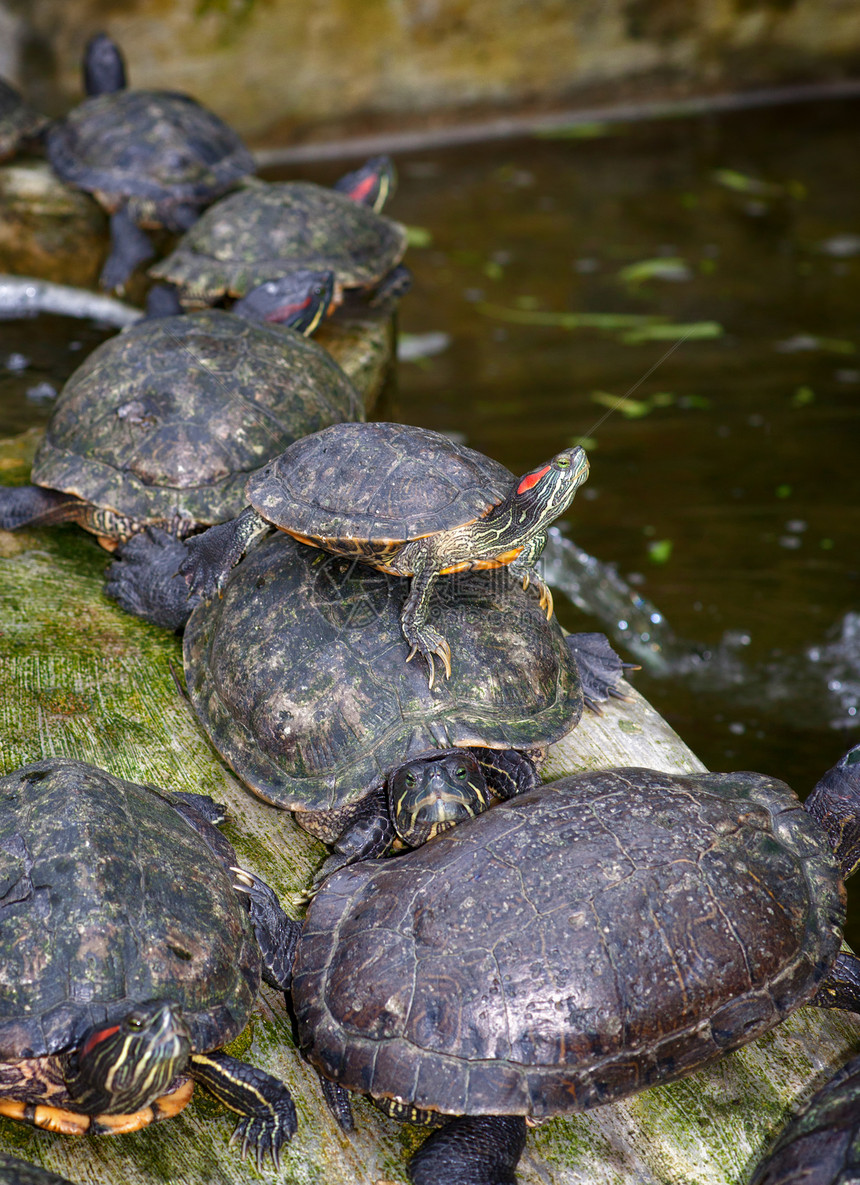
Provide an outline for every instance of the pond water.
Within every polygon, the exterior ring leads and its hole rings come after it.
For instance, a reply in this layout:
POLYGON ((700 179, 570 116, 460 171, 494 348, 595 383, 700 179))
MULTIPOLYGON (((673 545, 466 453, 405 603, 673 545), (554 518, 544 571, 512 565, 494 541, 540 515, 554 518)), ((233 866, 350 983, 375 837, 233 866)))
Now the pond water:
MULTIPOLYGON (((858 103, 832 102, 628 126, 571 128, 571 135, 403 155, 391 214, 412 227, 414 288, 403 304, 400 325, 405 337, 398 392, 385 416, 450 432, 522 473, 576 439, 586 442, 593 469, 549 551, 549 572, 562 588, 555 599, 561 621, 571 629, 608 628, 625 656, 644 664, 634 681, 712 769, 757 768, 785 778, 802 794, 858 735, 860 691, 860 489, 857 458, 860 423, 860 227, 856 186, 858 103), (604 608, 588 617, 574 606, 584 561, 570 541, 602 563, 590 576, 603 591, 604 608)), ((60 383, 106 333, 89 324, 44 318, 0 325, 0 436, 45 420, 60 383)), ((290 171, 328 183, 351 162, 290 171)))

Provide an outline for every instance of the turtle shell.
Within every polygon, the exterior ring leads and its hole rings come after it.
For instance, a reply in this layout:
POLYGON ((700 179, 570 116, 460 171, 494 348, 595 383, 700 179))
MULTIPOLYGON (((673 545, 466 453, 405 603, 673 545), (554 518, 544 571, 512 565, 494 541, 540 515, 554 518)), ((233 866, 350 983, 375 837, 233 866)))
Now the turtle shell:
POLYGON ((244 486, 249 474, 300 436, 336 421, 363 416, 362 399, 326 350, 291 329, 251 322, 223 311, 209 311, 142 322, 99 346, 70 378, 60 395, 33 467, 32 480, 39 485, 69 493, 142 524, 174 520, 207 524, 235 517, 245 504, 244 486))
POLYGON ((172 210, 176 205, 206 205, 222 194, 241 177, 254 171, 254 160, 236 133, 223 121, 187 95, 166 91, 125 89, 87 99, 51 128, 47 137, 47 153, 52 166, 63 180, 95 194, 110 211, 127 199, 135 199, 135 214, 147 224, 183 231, 187 223, 173 221, 172 210))
POLYGON ((583 696, 576 667, 556 620, 548 621, 535 598, 508 572, 462 574, 440 583, 433 595, 431 613, 439 628, 458 640, 451 678, 428 689, 426 671, 406 660, 409 649, 401 630, 402 580, 306 546, 279 532, 251 551, 230 576, 221 596, 193 611, 184 634, 186 680, 193 707, 216 749, 246 784, 264 800, 295 811, 328 810, 356 802, 384 781, 391 769, 425 750, 464 746, 534 750, 560 738, 579 721, 583 696))
POLYGON ((817 826, 785 783, 753 773, 674 775, 633 767, 565 777, 507 802, 396 859, 356 865, 333 875, 311 903, 294 963, 293 996, 302 1049, 323 1073, 348 1088, 450 1114, 524 1114, 539 1117, 585 1109, 686 1074, 768 1030, 811 997, 839 951, 845 895, 835 859, 817 826))
POLYGON ((432 430, 392 423, 369 423, 358 425, 338 425, 297 442, 248 480, 247 495, 254 508, 276 526, 334 549, 337 541, 344 541, 347 551, 354 551, 356 542, 393 545, 464 525, 488 514, 509 492, 516 478, 505 466, 432 430))
POLYGON ((236 858, 226 840, 210 825, 192 826, 172 804, 168 793, 122 780, 77 760, 51 759, 25 767, 0 779, 0 1061, 39 1057, 75 1047, 89 1026, 117 1021, 135 1004, 159 997, 180 1003, 196 1051, 208 1051, 234 1038, 244 1027, 260 983, 260 956, 246 910, 233 889, 228 867, 236 858))
POLYGON ((335 191, 312 183, 295 181, 283 183, 255 182, 216 203, 192 226, 172 253, 150 270, 150 274, 174 283, 187 303, 209 303, 226 293, 240 297, 261 282, 299 268, 334 271, 339 288, 372 289, 403 257, 406 247, 406 228, 335 191))
POLYGON ((17 90, 0 77, 0 162, 14 155, 22 144, 37 137, 48 125, 49 120, 29 106, 23 99, 17 90))

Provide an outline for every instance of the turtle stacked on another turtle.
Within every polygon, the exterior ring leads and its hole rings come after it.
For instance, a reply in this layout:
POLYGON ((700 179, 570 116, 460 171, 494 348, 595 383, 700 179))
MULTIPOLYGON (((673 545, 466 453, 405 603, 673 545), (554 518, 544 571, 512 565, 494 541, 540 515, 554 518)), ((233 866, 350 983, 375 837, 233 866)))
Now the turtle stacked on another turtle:
MULTIPOLYGON (((102 270, 101 285, 109 290, 124 285, 135 267, 153 255, 152 245, 141 227, 162 227, 179 233, 188 229, 206 206, 255 169, 253 158, 236 133, 211 112, 186 95, 177 92, 127 89, 125 67, 118 47, 104 34, 95 35, 86 46, 83 78, 88 99, 51 127, 47 137, 47 154, 53 168, 64 181, 92 193, 111 215, 112 250, 102 270)), ((280 273, 270 271, 262 280, 280 273)))

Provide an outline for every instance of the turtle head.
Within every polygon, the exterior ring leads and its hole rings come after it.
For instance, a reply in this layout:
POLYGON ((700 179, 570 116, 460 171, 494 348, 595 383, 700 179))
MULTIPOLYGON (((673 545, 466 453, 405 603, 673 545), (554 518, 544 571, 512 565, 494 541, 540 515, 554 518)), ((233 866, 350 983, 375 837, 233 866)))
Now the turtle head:
POLYGON ((364 205, 379 213, 388 199, 392 195, 396 182, 396 172, 391 158, 386 155, 379 155, 368 159, 360 168, 344 175, 335 182, 332 188, 358 204, 364 205))
POLYGON ((403 764, 388 778, 388 801, 390 814, 399 838, 409 847, 419 846, 437 834, 485 811, 491 803, 491 795, 479 763, 468 750, 456 749, 420 757, 403 764))
POLYGON ((860 742, 845 753, 834 766, 823 775, 805 801, 804 808, 824 829, 841 869, 843 879, 848 879, 860 866, 860 742))
POLYGON ((329 312, 335 297, 335 274, 330 271, 315 271, 300 269, 288 275, 266 281, 252 290, 233 306, 232 312, 248 319, 287 326, 309 337, 329 312))
POLYGON ((85 49, 83 64, 84 91, 90 97, 103 94, 109 94, 125 89, 127 83, 124 59, 118 46, 107 34, 99 33, 90 38, 85 49))
POLYGON ((71 1055, 65 1077, 71 1096, 79 1108, 89 1114, 128 1114, 141 1109, 165 1092, 171 1081, 184 1067, 192 1048, 191 1037, 178 1005, 165 1000, 153 1000, 138 1005, 117 1022, 92 1027, 85 1033, 75 1054, 71 1055))
POLYGON ((511 496, 511 501, 519 520, 533 525, 535 530, 543 530, 565 511, 572 501, 578 489, 588 477, 589 463, 583 448, 577 446, 562 451, 545 464, 523 475, 518 481, 511 496))

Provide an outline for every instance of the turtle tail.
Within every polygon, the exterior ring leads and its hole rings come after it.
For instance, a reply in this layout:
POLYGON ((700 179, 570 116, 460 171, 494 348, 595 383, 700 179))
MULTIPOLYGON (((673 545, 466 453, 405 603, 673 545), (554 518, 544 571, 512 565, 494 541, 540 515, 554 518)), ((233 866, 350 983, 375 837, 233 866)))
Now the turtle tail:
POLYGON ((12 531, 25 526, 42 526, 74 521, 80 521, 85 504, 76 496, 31 485, 0 489, 0 529, 12 531))

